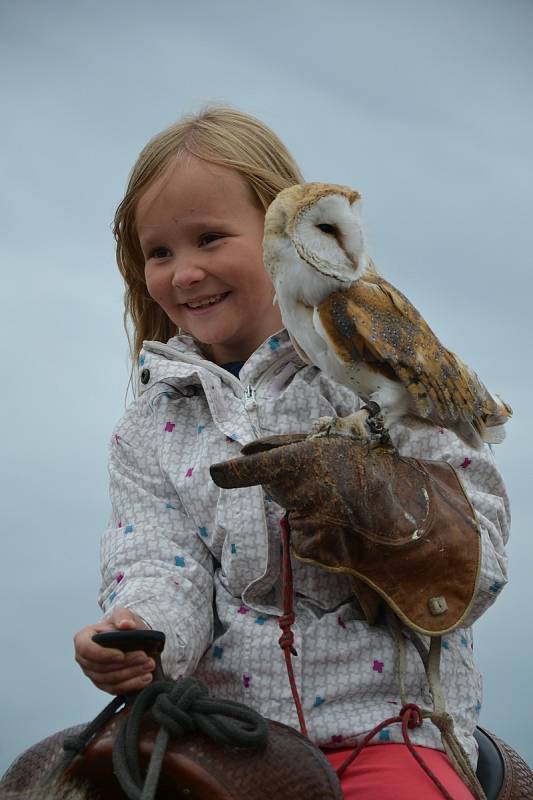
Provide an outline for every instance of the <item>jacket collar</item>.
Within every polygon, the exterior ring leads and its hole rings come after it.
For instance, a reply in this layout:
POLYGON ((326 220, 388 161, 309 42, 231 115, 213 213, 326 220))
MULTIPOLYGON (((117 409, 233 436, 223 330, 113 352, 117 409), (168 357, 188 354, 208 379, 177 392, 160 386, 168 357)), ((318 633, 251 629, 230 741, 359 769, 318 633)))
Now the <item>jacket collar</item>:
POLYGON ((289 362, 294 363, 295 370, 301 368, 304 363, 295 351, 286 330, 282 329, 262 343, 244 364, 238 379, 222 367, 215 364, 207 358, 197 341, 187 334, 173 337, 166 343, 155 341, 145 341, 140 356, 141 393, 160 381, 177 378, 185 383, 197 384, 201 382, 201 375, 205 371, 240 390, 243 384, 255 384, 264 373, 282 360, 285 364, 289 362))

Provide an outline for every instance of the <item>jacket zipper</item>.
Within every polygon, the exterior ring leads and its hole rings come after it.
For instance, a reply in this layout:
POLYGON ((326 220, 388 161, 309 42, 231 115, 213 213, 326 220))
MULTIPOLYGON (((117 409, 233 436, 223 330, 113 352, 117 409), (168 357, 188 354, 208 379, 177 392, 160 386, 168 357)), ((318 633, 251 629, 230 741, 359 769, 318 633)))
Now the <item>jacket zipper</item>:
POLYGON ((294 358, 294 354, 292 352, 288 352, 281 358, 276 361, 267 369, 260 376, 255 385, 247 384, 243 393, 243 398, 245 410, 249 411, 254 410, 257 406, 257 389, 268 380, 274 372, 294 358))
MULTIPOLYGON (((287 352, 282 358, 274 362, 259 378, 255 385, 247 384, 242 390, 242 384, 239 380, 226 370, 212 362, 208 362, 195 356, 180 352, 178 357, 173 349, 164 343, 154 342, 145 342, 145 349, 152 352, 158 352, 167 356, 171 360, 181 360, 194 365, 202 366, 218 375, 227 381, 228 380, 242 392, 242 397, 244 408, 249 414, 257 408, 257 389, 270 378, 271 374, 294 358, 294 352, 287 352)), ((254 416, 254 423, 258 422, 255 414, 254 416)), ((257 433, 257 423, 254 427, 257 433)))
POLYGON ((251 411, 257 407, 256 396, 256 391, 254 387, 249 383, 245 388, 243 393, 244 403, 244 407, 246 411, 251 411))

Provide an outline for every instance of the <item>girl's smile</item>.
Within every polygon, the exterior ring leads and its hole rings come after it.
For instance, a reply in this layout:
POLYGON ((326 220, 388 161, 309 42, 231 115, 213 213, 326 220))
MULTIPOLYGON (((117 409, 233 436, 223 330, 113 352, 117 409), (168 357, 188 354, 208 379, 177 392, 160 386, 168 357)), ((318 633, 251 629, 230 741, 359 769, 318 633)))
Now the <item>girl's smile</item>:
POLYGON ((145 260, 145 275, 148 292, 174 323, 211 348, 211 356, 216 363, 247 359, 262 342, 282 327, 279 309, 273 303, 274 290, 263 264, 262 247, 264 212, 244 178, 235 171, 191 157, 177 159, 163 175, 151 184, 139 200, 136 211, 136 227, 145 260))
POLYGON ((230 293, 226 292, 220 294, 209 296, 205 298, 198 298, 194 300, 189 300, 185 305, 192 314, 199 315, 209 313, 221 305, 230 293))

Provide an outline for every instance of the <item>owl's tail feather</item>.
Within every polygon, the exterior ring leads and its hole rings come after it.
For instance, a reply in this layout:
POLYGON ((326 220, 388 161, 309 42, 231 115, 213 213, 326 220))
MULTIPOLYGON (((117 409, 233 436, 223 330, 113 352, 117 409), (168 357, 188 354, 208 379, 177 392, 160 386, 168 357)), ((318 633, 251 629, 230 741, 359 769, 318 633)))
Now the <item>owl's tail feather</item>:
POLYGON ((497 395, 491 393, 489 409, 488 407, 482 417, 482 421, 478 420, 478 430, 484 442, 491 444, 500 444, 505 438, 506 433, 504 425, 511 417, 513 412, 510 406, 501 398, 497 395))
POLYGON ((494 394, 491 396, 494 406, 484 420, 482 436, 485 442, 493 444, 501 443, 505 437, 505 432, 504 425, 512 416, 512 408, 502 398, 494 394))
POLYGON ((488 417, 487 422, 488 426, 495 425, 500 425, 505 423, 509 419, 510 419, 513 413, 511 406, 502 399, 499 395, 493 394, 492 397, 496 406, 495 413, 493 413, 488 417))
POLYGON ((483 441, 489 444, 498 444, 502 443, 505 438, 506 434, 504 424, 496 425, 495 426, 487 427, 483 430, 483 441))
POLYGON ((463 420, 448 426, 466 443, 466 444, 475 449, 483 449, 485 438, 485 430, 477 424, 463 420))

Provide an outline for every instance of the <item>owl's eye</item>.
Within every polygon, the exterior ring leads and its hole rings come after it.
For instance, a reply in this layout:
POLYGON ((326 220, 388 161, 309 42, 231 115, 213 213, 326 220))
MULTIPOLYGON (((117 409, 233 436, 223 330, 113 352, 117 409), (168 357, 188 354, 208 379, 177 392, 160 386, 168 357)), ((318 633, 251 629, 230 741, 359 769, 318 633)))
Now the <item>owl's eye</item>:
POLYGON ((338 232, 338 230, 336 226, 330 224, 325 223, 321 224, 318 224, 317 227, 323 232, 327 234, 336 236, 338 232))

